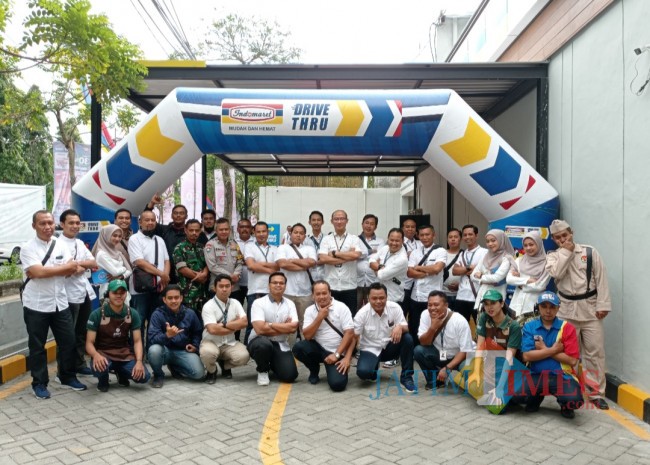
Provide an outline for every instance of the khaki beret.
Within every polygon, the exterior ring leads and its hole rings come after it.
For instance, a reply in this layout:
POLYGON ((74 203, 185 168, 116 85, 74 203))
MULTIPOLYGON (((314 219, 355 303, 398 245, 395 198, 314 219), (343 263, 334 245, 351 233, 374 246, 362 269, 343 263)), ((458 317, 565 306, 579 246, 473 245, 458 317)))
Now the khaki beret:
POLYGON ((550 226, 550 230, 551 234, 555 234, 570 228, 570 226, 567 221, 557 219, 552 222, 550 226))

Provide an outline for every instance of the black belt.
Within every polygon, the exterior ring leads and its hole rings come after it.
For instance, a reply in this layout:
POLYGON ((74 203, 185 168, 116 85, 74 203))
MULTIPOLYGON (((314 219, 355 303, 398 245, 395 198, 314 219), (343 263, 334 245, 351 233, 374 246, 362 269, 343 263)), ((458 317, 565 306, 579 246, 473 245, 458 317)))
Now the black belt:
POLYGON ((595 289, 590 291, 583 294, 577 295, 568 295, 558 291, 561 297, 571 301, 575 301, 584 300, 593 296, 597 294, 597 290, 595 289))

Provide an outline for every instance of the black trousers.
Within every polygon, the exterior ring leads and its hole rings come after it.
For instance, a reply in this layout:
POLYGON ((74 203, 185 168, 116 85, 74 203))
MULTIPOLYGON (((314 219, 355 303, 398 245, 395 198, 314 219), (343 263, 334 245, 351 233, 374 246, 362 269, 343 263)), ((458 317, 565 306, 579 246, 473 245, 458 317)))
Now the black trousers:
POLYGON ((285 352, 281 350, 278 342, 272 341, 267 337, 263 336, 256 336, 253 340, 249 341, 247 349, 251 357, 256 363, 258 372, 267 372, 272 370, 276 375, 279 381, 291 383, 294 382, 298 375, 298 371, 293 354, 290 350, 285 352))
POLYGON ((70 303, 69 308, 72 314, 74 328, 75 342, 75 369, 78 370, 87 366, 85 358, 86 351, 85 346, 87 330, 87 322, 92 309, 91 304, 91 300, 87 294, 83 303, 70 303))
POLYGON ((75 361, 75 341, 73 319, 71 311, 67 308, 62 310, 58 309, 54 312, 40 312, 24 307, 24 319, 28 335, 28 344, 29 352, 28 361, 33 380, 32 387, 41 384, 47 386, 49 379, 47 364, 47 355, 45 347, 47 341, 48 329, 52 330, 58 348, 57 359, 59 378, 64 385, 76 378, 75 361))

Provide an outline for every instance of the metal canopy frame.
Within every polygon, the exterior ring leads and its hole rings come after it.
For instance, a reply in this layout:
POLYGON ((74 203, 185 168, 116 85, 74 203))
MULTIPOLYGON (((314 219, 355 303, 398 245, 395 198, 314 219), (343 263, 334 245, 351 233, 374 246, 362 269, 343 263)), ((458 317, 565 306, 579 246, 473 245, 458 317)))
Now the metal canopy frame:
MULTIPOLYGON (((259 89, 287 89, 287 97, 291 97, 291 90, 320 89, 453 89, 486 121, 492 120, 529 92, 537 88, 547 79, 548 63, 454 63, 379 65, 214 65, 202 62, 164 61, 160 62, 144 62, 148 67, 148 74, 145 79, 145 90, 138 92, 132 90, 128 100, 144 111, 149 112, 176 87, 259 89)), ((412 176, 429 165, 420 158, 352 155, 348 156, 312 155, 306 156, 279 154, 215 154, 246 175, 287 176, 412 176)), ((538 148, 546 146, 537 141, 538 148)))

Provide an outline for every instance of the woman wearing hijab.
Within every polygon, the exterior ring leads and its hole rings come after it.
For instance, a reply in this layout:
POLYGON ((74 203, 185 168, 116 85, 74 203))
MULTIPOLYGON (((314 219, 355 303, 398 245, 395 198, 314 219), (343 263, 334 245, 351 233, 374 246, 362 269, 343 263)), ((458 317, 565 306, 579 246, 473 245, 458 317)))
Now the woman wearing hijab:
POLYGON ((514 250, 504 231, 497 229, 492 229, 486 233, 486 246, 488 251, 473 273, 473 277, 479 280, 480 286, 478 290, 474 308, 476 314, 481 305, 484 293, 491 289, 498 291, 501 295, 505 295, 507 286, 506 277, 512 266, 514 266, 514 250))
MULTIPOLYGON (((126 280, 132 275, 132 269, 128 260, 117 247, 122 239, 122 230, 114 224, 110 224, 101 228, 96 245, 95 252, 95 256, 98 266, 107 272, 112 279, 119 278, 126 280)), ((108 287, 108 283, 100 284, 99 295, 103 297, 108 287)), ((125 303, 128 305, 130 299, 130 295, 125 303)))
POLYGON ((515 264, 511 269, 506 279, 507 283, 517 287, 510 303, 510 308, 515 312, 517 316, 532 313, 539 295, 546 289, 551 277, 545 270, 546 258, 546 254, 543 242, 538 232, 531 232, 524 236, 523 241, 523 246, 525 254, 518 258, 515 264))

